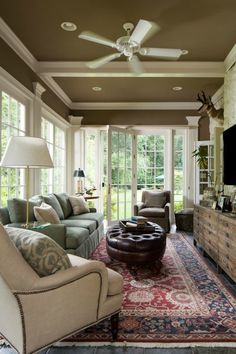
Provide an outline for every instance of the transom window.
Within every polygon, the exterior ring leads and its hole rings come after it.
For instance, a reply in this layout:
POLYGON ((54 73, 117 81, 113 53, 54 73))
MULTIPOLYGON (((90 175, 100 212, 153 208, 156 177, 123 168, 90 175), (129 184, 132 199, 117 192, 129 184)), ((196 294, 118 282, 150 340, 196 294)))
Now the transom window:
MULTIPOLYGON (((5 92, 3 90, 1 93, 1 141, 0 145, 1 153, 1 159, 11 136, 24 136, 26 133, 26 106, 5 92)), ((24 175, 24 169, 19 169, 1 168, 0 179, 0 200, 1 206, 6 206, 8 199, 15 197, 23 198, 25 190, 24 175)))

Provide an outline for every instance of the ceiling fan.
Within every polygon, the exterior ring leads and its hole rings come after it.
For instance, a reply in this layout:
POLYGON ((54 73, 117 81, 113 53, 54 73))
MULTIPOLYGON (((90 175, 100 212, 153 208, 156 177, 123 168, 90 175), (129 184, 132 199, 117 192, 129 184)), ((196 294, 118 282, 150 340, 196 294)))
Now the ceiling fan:
POLYGON ((86 63, 87 66, 92 69, 95 69, 109 62, 118 58, 123 55, 127 57, 127 59, 130 64, 131 70, 136 74, 140 74, 144 71, 137 55, 147 56, 170 60, 177 60, 181 55, 189 53, 188 51, 179 49, 159 48, 145 48, 140 46, 155 33, 160 30, 160 27, 155 23, 146 20, 140 19, 136 27, 131 23, 124 23, 123 27, 126 32, 126 35, 121 37, 116 40, 116 42, 99 35, 90 31, 84 31, 80 33, 79 38, 101 44, 111 47, 118 50, 118 53, 114 53, 94 60, 86 63))

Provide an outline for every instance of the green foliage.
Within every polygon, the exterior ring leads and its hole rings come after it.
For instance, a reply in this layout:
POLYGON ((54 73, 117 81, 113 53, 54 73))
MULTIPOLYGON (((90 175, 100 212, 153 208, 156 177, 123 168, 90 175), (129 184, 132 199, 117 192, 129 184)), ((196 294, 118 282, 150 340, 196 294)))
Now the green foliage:
POLYGON ((196 163, 198 164, 199 168, 204 169, 208 168, 207 167, 207 158, 202 149, 198 148, 196 149, 192 152, 192 157, 195 157, 196 159, 196 163))

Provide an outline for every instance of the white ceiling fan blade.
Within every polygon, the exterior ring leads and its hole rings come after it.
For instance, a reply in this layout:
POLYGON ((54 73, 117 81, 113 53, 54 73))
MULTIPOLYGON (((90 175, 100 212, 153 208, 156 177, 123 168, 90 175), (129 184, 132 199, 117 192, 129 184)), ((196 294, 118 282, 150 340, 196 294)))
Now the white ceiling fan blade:
POLYGON ((184 52, 180 49, 159 48, 158 48, 141 48, 139 51, 140 54, 146 56, 150 56, 157 57, 162 59, 175 60, 179 58, 183 53, 184 52))
POLYGON ((120 57, 123 54, 121 53, 114 53, 94 60, 86 63, 87 66, 92 69, 95 69, 115 59, 120 57))
POLYGON ((132 72, 136 74, 137 75, 139 75, 143 73, 144 71, 143 67, 137 55, 133 55, 132 59, 128 61, 132 72))
POLYGON ((84 31, 80 33, 78 37, 82 39, 90 41, 101 44, 112 47, 112 48, 116 48, 116 43, 113 41, 90 31, 84 31))
POLYGON ((144 20, 141 19, 133 31, 130 37, 129 42, 134 41, 140 44, 145 40, 151 36, 161 28, 156 24, 156 23, 144 20))

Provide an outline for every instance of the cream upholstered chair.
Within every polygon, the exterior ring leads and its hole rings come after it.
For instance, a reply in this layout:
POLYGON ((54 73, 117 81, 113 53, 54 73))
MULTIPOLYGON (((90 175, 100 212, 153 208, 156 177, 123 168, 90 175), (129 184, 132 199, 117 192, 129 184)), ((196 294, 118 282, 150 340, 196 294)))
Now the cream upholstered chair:
POLYGON ((24 354, 33 353, 61 339, 111 316, 113 340, 117 336, 118 316, 122 301, 122 293, 123 279, 118 273, 106 268, 102 262, 96 261, 90 261, 73 255, 69 255, 72 267, 59 271, 52 275, 41 277, 32 269, 12 242, 3 226, 0 226, 0 332, 18 352, 24 354))
POLYGON ((163 227, 166 232, 169 232, 170 228, 170 195, 171 195, 170 191, 152 190, 144 190, 142 193, 142 201, 134 206, 134 215, 139 216, 147 217, 149 221, 156 223, 163 227))

